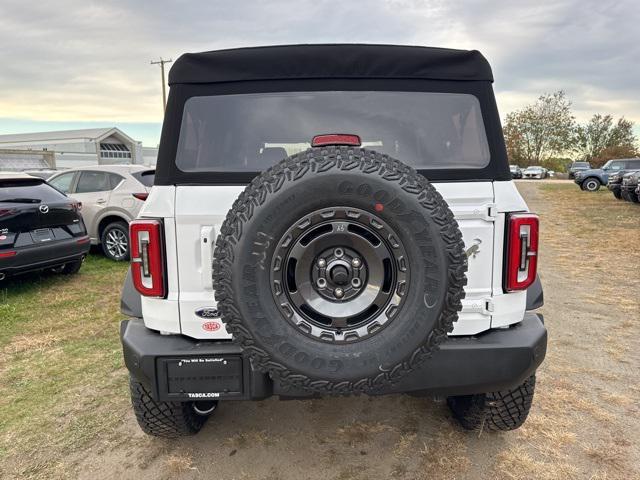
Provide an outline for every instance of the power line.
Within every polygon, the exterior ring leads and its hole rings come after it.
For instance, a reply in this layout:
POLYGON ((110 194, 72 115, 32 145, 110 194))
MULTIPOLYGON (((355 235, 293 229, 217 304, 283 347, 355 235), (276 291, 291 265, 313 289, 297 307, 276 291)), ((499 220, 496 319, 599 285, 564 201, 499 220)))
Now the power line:
POLYGON ((167 63, 171 63, 172 59, 167 60, 163 60, 161 56, 159 61, 152 61, 150 62, 152 65, 159 64, 161 68, 162 93, 163 97, 163 111, 166 111, 166 91, 165 70, 164 65, 167 63))

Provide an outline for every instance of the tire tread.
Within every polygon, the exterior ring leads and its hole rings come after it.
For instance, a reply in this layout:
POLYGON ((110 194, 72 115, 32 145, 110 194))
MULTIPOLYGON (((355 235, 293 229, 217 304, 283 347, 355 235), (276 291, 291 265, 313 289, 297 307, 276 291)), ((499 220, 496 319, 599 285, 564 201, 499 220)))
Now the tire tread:
POLYGON ((149 435, 167 438, 175 438, 195 434, 201 429, 207 418, 194 412, 190 402, 164 402, 154 400, 146 388, 130 375, 130 388, 132 404, 137 421, 142 430, 149 435))
POLYGON ((336 395, 374 391, 385 385, 396 382, 416 369, 419 364, 428 359, 452 330, 462 303, 466 281, 467 260, 461 233, 451 211, 443 198, 425 177, 419 174, 412 168, 384 154, 366 149, 341 146, 341 147, 312 148, 287 158, 255 177, 235 201, 222 226, 216 242, 213 263, 213 286, 218 307, 223 321, 236 342, 242 346, 250 358, 253 366, 262 372, 267 372, 284 386, 323 394, 336 395), (237 296, 232 286, 233 268, 236 246, 243 233, 243 225, 252 218, 256 207, 265 203, 271 195, 279 191, 285 183, 295 181, 310 173, 333 170, 344 171, 359 170, 361 174, 375 176, 390 182, 398 183, 406 193, 417 196, 419 203, 433 219, 446 246, 448 262, 447 288, 444 304, 435 327, 423 344, 397 365, 373 376, 350 381, 327 381, 306 376, 290 370, 284 365, 273 360, 252 333, 246 328, 235 304, 237 296))
POLYGON ((514 389, 475 395, 448 397, 447 402, 455 417, 465 429, 476 431, 507 431, 516 429, 523 425, 527 418, 532 404, 536 380, 534 374, 522 384, 514 389))

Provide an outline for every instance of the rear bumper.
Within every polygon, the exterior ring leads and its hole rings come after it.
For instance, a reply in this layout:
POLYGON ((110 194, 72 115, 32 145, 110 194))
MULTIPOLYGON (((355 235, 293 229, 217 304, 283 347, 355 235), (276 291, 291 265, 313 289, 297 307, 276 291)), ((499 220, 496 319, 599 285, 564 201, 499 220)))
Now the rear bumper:
POLYGON ((16 255, 9 257, 0 258, 0 273, 10 275, 59 266, 86 256, 90 248, 89 236, 83 237, 76 237, 72 239, 40 244, 16 249, 16 255))
MULTIPOLYGON (((200 341, 177 335, 162 335, 146 328, 141 319, 122 321, 121 334, 125 363, 132 375, 147 387, 155 398, 162 401, 187 401, 196 398, 211 398, 245 400, 255 400, 277 395, 284 397, 310 397, 308 393, 284 388, 266 374, 254 370, 240 347, 229 341, 200 341)), ((547 335, 541 315, 527 311, 522 322, 510 328, 490 331, 475 337, 449 338, 432 357, 398 383, 376 392, 374 394, 416 393, 446 396, 489 392, 512 388, 520 384, 534 372, 546 355, 547 335)))

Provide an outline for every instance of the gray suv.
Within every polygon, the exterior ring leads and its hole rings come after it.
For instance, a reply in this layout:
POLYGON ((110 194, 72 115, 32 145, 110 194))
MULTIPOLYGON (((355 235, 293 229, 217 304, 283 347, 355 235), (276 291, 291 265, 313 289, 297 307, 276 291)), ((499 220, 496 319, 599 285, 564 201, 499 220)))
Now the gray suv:
POLYGON ((614 159, 610 160, 600 169, 592 169, 576 172, 574 182, 581 187, 582 190, 591 191, 598 191, 602 185, 607 185, 609 177, 611 174, 625 170, 635 170, 640 169, 640 158, 631 158, 629 159, 614 159))
POLYGON ((128 223, 137 216, 153 185, 155 170, 139 165, 104 165, 78 168, 64 171, 50 178, 47 182, 70 197, 82 203, 82 215, 93 245, 101 245, 104 255, 115 261, 129 260, 129 242, 128 223))

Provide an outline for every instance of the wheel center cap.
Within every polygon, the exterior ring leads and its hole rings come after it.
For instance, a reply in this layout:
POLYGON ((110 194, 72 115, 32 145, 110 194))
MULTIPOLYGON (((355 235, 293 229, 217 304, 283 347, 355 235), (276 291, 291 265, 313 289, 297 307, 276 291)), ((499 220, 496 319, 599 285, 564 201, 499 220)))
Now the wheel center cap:
POLYGON ((330 274, 331 278, 333 282, 339 285, 346 285, 349 281, 349 277, 350 277, 348 269, 344 266, 338 265, 331 269, 330 274))

